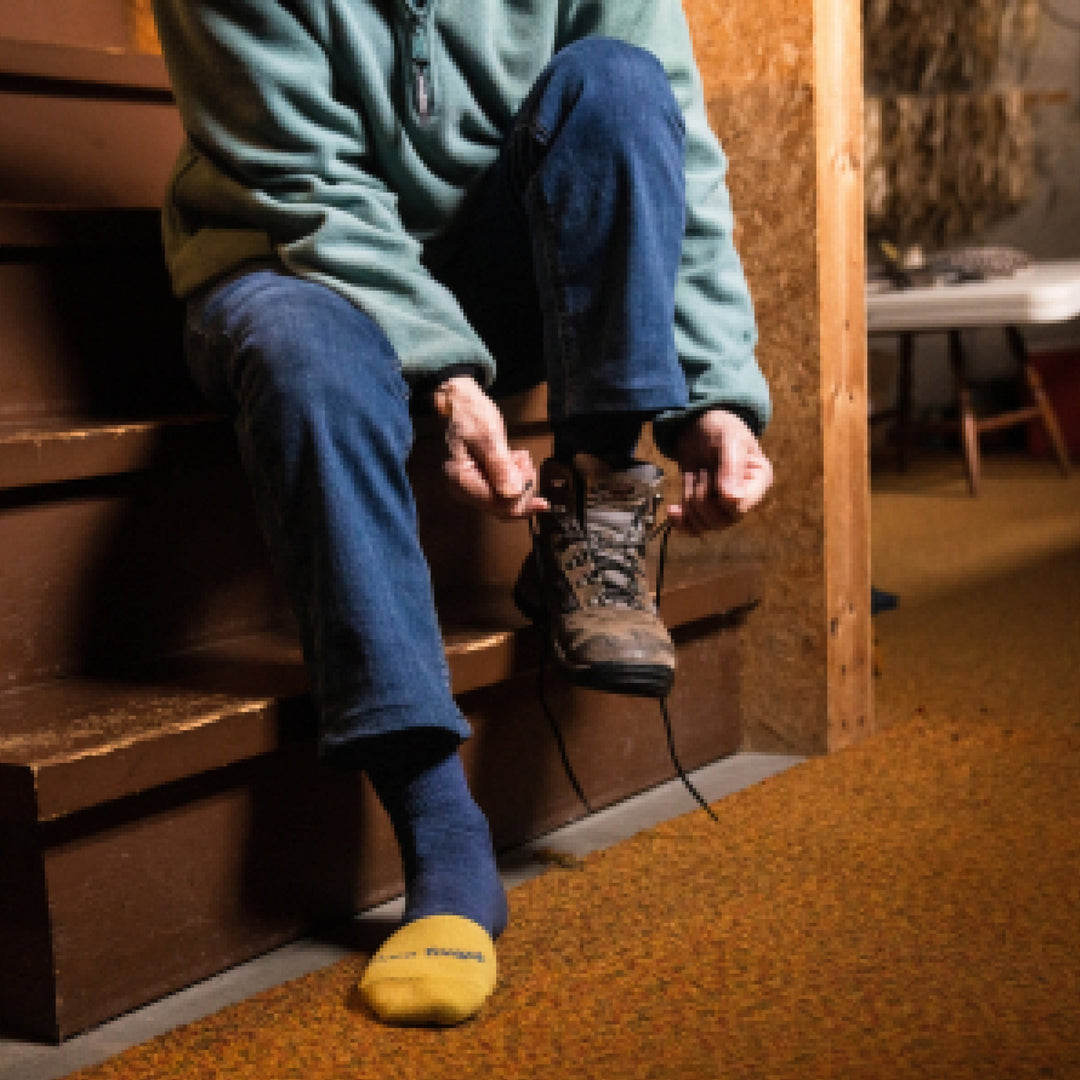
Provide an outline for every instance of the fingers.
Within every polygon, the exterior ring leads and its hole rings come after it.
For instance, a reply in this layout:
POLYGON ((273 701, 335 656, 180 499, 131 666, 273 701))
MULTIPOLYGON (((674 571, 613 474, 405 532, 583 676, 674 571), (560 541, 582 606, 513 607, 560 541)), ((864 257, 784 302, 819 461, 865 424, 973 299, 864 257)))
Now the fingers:
POLYGON ((773 479, 773 467, 768 458, 760 451, 747 457, 743 494, 738 503, 738 512, 743 515, 755 507, 761 502, 772 485, 773 479))
POLYGON ((736 437, 725 439, 721 446, 720 454, 719 497, 736 507, 744 492, 748 447, 744 439, 736 437))
POLYGON ((718 469, 701 469, 684 472, 682 500, 678 507, 669 507, 669 517, 682 529, 694 535, 701 535, 706 532, 727 527, 737 521, 737 508, 735 502, 722 493, 723 479, 718 469))
POLYGON ((538 487, 538 475, 530 451, 520 448, 511 451, 511 455, 519 472, 525 478, 521 494, 515 498, 508 517, 526 517, 550 509, 548 501, 535 493, 538 487))
POLYGON ((510 450, 502 416, 497 407, 473 379, 455 379, 447 381, 437 392, 436 409, 447 421, 446 440, 449 457, 444 464, 444 473, 461 499, 504 518, 526 517, 547 508, 547 502, 533 494, 537 485, 536 469, 527 450, 510 450))
POLYGON ((535 494, 536 484, 535 469, 528 451, 508 451, 509 460, 496 461, 489 456, 484 463, 467 453, 455 453, 443 464, 444 473, 459 499, 504 519, 524 518, 548 509, 547 502, 535 494), (492 467, 498 468, 501 479, 498 488, 485 470, 492 467))
POLYGON ((451 457, 443 464, 443 472, 450 484, 454 495, 460 501, 481 505, 491 502, 492 496, 489 484, 480 472, 473 460, 467 457, 451 457))
POLYGON ((730 428, 730 437, 720 438, 710 454, 703 454, 700 460, 708 464, 684 469, 682 499, 679 506, 669 508, 669 517, 680 528, 695 535, 730 526, 761 502, 772 484, 773 474, 771 464, 755 438, 747 432, 744 438, 737 428, 730 428))
POLYGON ((498 499, 515 499, 520 495, 526 480, 510 450, 501 416, 485 412, 476 416, 471 430, 452 446, 452 454, 467 457, 474 461, 487 483, 492 497, 498 499))

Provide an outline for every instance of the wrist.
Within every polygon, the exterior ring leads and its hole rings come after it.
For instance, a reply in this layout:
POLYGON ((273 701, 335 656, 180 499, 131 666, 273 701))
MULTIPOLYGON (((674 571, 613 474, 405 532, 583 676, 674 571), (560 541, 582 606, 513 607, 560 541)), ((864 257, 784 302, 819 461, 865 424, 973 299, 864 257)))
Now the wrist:
POLYGON ((457 374, 448 377, 434 387, 430 395, 431 404, 435 413, 444 418, 449 418, 453 410, 454 402, 463 395, 474 396, 480 389, 479 384, 471 374, 457 374))
POLYGON ((431 411, 443 415, 442 407, 447 409, 457 388, 447 385, 456 380, 473 383, 480 387, 482 379, 482 369, 474 364, 463 363, 451 365, 437 371, 410 377, 410 388, 414 405, 420 412, 431 411))

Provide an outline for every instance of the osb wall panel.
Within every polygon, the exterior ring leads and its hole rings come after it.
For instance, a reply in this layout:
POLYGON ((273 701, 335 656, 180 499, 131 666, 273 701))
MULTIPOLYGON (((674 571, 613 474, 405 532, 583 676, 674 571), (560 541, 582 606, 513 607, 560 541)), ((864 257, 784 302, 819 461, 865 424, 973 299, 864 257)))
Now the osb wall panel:
MULTIPOLYGON (((813 6, 811 0, 685 0, 714 126, 730 159, 729 181, 737 219, 737 240, 754 297, 760 336, 758 356, 773 391, 775 417, 763 441, 777 472, 769 502, 728 533, 707 541, 709 558, 759 558, 766 565, 766 595, 745 629, 743 694, 746 749, 816 752, 827 749, 827 621, 825 603, 823 456, 816 233, 816 158, 813 92, 813 6)), ((697 541, 679 540, 680 555, 686 558, 697 541)))

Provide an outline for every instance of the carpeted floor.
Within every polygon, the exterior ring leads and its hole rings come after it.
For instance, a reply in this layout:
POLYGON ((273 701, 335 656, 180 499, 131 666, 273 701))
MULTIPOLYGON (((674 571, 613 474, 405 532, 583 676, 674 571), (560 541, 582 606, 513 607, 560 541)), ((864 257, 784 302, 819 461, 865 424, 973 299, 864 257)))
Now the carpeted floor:
POLYGON ((1080 474, 1063 480, 1056 468, 1044 460, 986 457, 987 487, 979 499, 970 498, 955 460, 926 463, 907 476, 881 471, 875 477, 872 547, 875 585, 900 595, 900 607, 876 620, 882 674, 877 701, 879 722, 888 725, 922 711, 937 716, 1016 716, 1040 723, 1055 719, 1069 723, 1080 717, 1080 474))
POLYGON ((512 893, 513 925, 500 944, 501 988, 477 1022, 451 1031, 394 1031, 379 1027, 357 1009, 351 988, 364 963, 361 956, 283 986, 76 1075, 85 1080, 495 1077, 698 1078, 875 1077, 949 1078, 1080 1077, 1080 478, 1062 481, 1047 464, 989 460, 983 497, 967 499, 953 462, 947 470, 882 480, 874 496, 874 584, 900 595, 899 609, 877 617, 880 734, 854 750, 814 760, 716 804, 719 828, 701 812, 669 823, 575 866, 557 867, 512 893))

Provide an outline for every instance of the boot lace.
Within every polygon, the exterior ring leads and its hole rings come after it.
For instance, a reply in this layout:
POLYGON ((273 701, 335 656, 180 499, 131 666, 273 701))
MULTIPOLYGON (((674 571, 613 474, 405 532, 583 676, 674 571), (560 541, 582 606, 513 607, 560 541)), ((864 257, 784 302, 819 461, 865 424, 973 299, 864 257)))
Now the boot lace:
POLYGON ((587 606, 645 610, 649 608, 645 570, 646 546, 661 530, 652 528, 660 498, 657 494, 626 510, 595 510, 596 496, 590 493, 589 502, 593 513, 587 514, 584 524, 573 514, 560 521, 560 531, 553 539, 554 550, 567 578, 588 595, 587 606))
MULTIPOLYGON (((616 529, 594 523, 591 529, 585 528, 574 518, 565 524, 564 530, 554 541, 560 564, 568 571, 591 565, 585 580, 603 586, 595 602, 641 607, 645 605, 645 591, 642 587, 646 543, 660 537, 654 604, 659 609, 672 523, 668 521, 652 526, 660 501, 658 496, 635 511, 632 529, 616 529), (595 539, 603 541, 602 554, 597 555, 595 539)), ((544 645, 538 671, 538 692, 539 702, 553 736, 567 778, 587 814, 592 814, 593 808, 573 768, 561 729, 548 701, 546 691, 546 671, 550 658, 550 636, 543 634, 544 645)), ((716 814, 687 774, 678 756, 666 696, 658 700, 671 762, 685 789, 714 822, 720 823, 716 814)), ((536 566, 542 567, 539 530, 534 517, 530 522, 536 566)))

